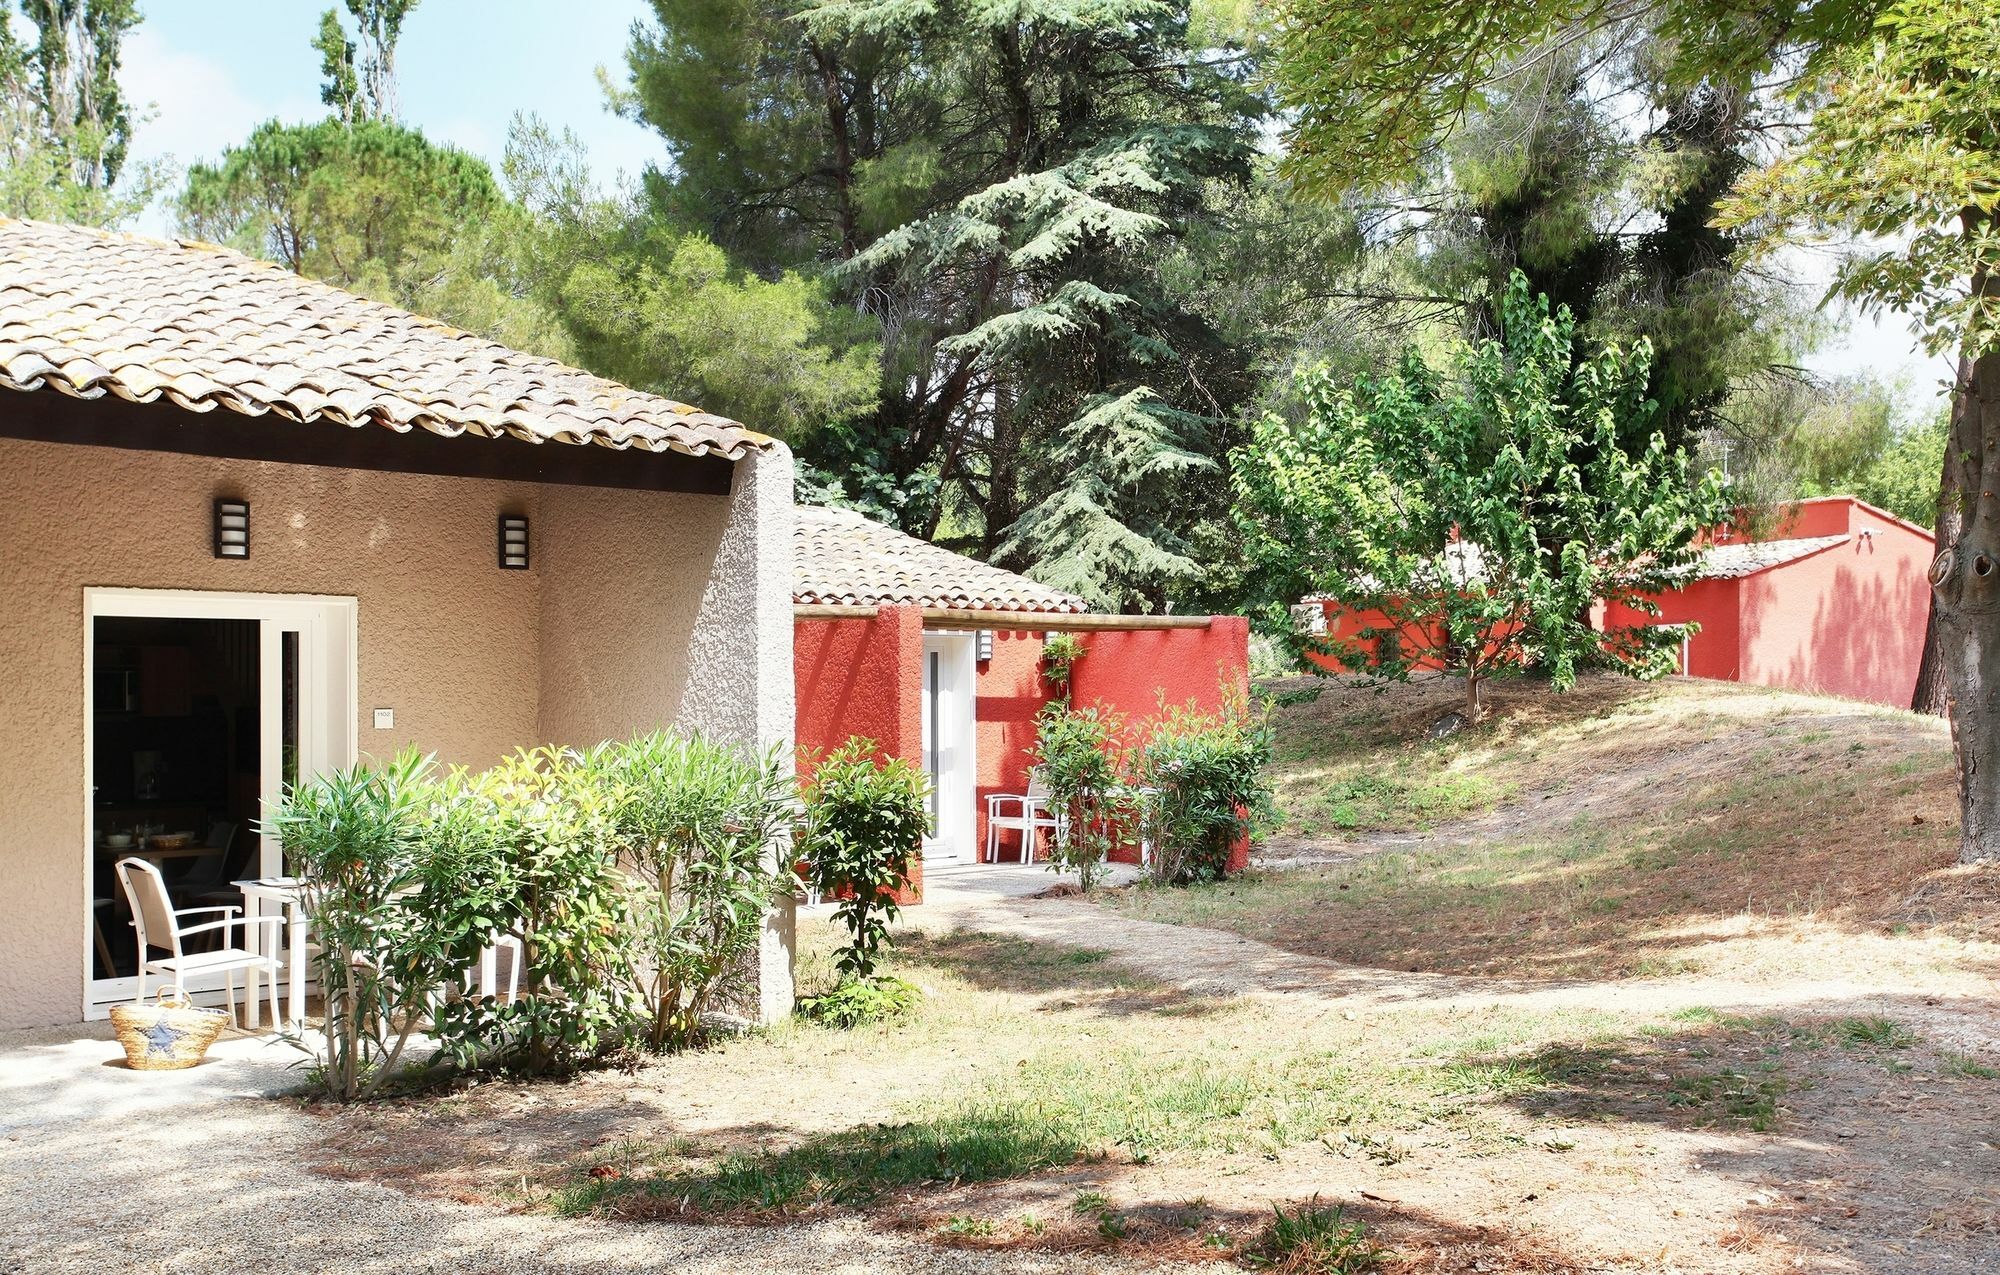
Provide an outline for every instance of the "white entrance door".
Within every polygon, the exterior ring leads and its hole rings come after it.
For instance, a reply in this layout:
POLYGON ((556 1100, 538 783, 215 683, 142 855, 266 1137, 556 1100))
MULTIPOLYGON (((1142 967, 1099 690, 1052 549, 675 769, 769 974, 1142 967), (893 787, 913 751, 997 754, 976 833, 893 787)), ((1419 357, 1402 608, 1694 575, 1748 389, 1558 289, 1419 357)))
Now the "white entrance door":
MULTIPOLYGON (((211 593, 171 590, 85 589, 85 755, 88 760, 85 895, 89 915, 84 974, 85 1016, 100 1017, 113 1004, 133 998, 137 980, 121 968, 111 977, 101 977, 104 926, 124 924, 123 904, 104 907, 98 897, 106 887, 102 859, 117 857, 115 851, 100 848, 99 812, 97 732, 116 722, 117 714, 95 702, 101 686, 116 687, 116 679, 101 679, 98 648, 99 619, 236 621, 255 633, 257 826, 241 828, 237 835, 255 838, 254 852, 244 866, 255 876, 279 876, 285 871, 277 838, 261 834, 262 815, 279 803, 285 790, 299 780, 354 764, 357 705, 357 600, 309 595, 211 593)), ((189 990, 205 990, 200 982, 190 979, 189 990)))
POLYGON ((971 633, 925 633, 923 640, 924 673, 922 702, 924 766, 930 781, 934 833, 925 844, 925 863, 974 860, 975 854, 976 772, 976 635, 971 633))

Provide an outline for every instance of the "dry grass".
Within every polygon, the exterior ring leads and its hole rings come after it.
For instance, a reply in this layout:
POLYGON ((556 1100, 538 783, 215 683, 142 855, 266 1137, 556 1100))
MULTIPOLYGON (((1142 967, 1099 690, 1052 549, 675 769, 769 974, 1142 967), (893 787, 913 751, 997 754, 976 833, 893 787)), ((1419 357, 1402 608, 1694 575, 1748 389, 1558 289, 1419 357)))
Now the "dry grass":
MULTIPOLYGON (((1282 711, 1292 803, 1314 767, 1349 777, 1402 767, 1409 792, 1478 791, 1450 817, 1379 801, 1372 832, 1316 848, 1354 857, 1331 867, 1270 872, 1210 890, 1125 894, 1127 913, 1217 927, 1375 967, 1503 974, 1504 980, 1409 978, 1372 982, 1366 999, 1232 985, 1233 941, 1209 970, 1140 970, 1087 947, 982 933, 903 934, 891 968, 926 993, 907 1019, 848 1032, 794 1022, 716 1048, 558 1085, 483 1084, 455 1094, 328 1114, 320 1171, 493 1206, 631 1221, 786 1221, 848 1211, 954 1249, 1097 1254, 1196 1267, 1272 1255, 1273 1210, 1323 1200, 1389 1250, 1378 1267, 1391 1272, 1678 1270, 1761 1275, 1798 1269, 1985 1271, 2000 1213, 1990 1182, 1990 1109, 2000 1074, 1990 997, 2000 873, 1952 868, 1948 745, 1934 723, 1853 705, 1696 684, 1589 683, 1568 700, 1505 687, 1498 722, 1441 747, 1404 744, 1453 693, 1424 687, 1343 703, 1336 691, 1282 711), (1833 986, 1865 968, 1867 988, 1833 986)), ((1070 901, 1022 901, 1020 911, 1073 909, 1079 938, 1122 922, 1070 901)), ((808 927, 802 984, 827 982, 829 931, 808 927)))
POLYGON ((1091 950, 960 932, 905 940, 894 967, 927 991, 922 1008, 901 1023, 845 1033, 798 1022, 712 1050, 555 1085, 484 1084, 453 1094, 328 1114, 320 1171, 477 1204, 633 1221, 779 1222, 857 1209, 947 1246, 1101 1252, 1195 1265, 1246 1258, 1270 1224, 1270 1206, 1332 1191, 1390 1252, 1385 1271, 1574 1271, 1597 1268, 1593 1252, 1480 1207, 1480 1222, 1426 1194, 1511 1200, 1578 1196, 1632 1170, 1629 1147, 1668 1139, 1791 1133, 1796 1096, 1814 1093, 1833 1070, 1880 1069, 1884 1058, 1916 1060, 1932 1084, 1987 1092, 1990 1082, 1919 1046, 1895 1022, 1750 1018, 1702 1010, 1637 1014, 1521 1006, 1405 1008, 1385 1018, 1258 997, 1200 998, 1117 966, 1091 950))
MULTIPOLYGON (((1518 683, 1499 698, 1494 722, 1441 745, 1407 742, 1454 698, 1450 686, 1398 687, 1386 695, 1337 687, 1277 712, 1287 826, 1299 827, 1312 776, 1398 775, 1403 788, 1431 793, 1460 787, 1508 796, 1420 837, 1379 835, 1315 845, 1333 864, 1265 873, 1204 890, 1130 891, 1118 903, 1134 916, 1224 928, 1307 954, 1380 967, 1542 978, 1703 974, 1774 978, 1894 963, 1912 973, 1987 975, 2000 963, 1999 874, 1954 868, 1956 816, 1948 738, 1938 722, 1860 705, 1681 679, 1655 688, 1598 678, 1563 696, 1518 683), (1372 712, 1385 715, 1364 731, 1351 723, 1372 712)), ((1378 809, 1375 826, 1408 829, 1427 820, 1428 810, 1378 809)))

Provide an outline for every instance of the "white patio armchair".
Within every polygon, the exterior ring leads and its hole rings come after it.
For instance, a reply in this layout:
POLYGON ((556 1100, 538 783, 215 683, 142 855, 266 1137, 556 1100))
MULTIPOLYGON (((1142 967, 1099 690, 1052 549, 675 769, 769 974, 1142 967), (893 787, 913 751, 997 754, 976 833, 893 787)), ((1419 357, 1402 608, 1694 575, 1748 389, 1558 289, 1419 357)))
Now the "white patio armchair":
POLYGON ((1042 771, 1036 767, 1029 772, 1026 794, 990 794, 987 798, 987 862, 998 862, 1000 835, 1002 831, 1019 831, 1022 839, 1022 863, 1033 863, 1039 831, 1045 828, 1060 838, 1060 822, 1050 808, 1050 792, 1042 771))
POLYGON ((145 860, 130 857, 118 861, 114 867, 130 905, 137 938, 137 1000, 145 1001, 147 973, 165 975, 180 991, 189 976, 222 974, 230 1015, 236 1017, 235 976, 240 969, 245 975, 247 1027, 258 1027, 257 974, 266 975, 274 1025, 279 1020, 278 997, 280 917, 244 917, 239 906, 210 906, 175 909, 160 868, 145 860), (220 940, 219 948, 188 952, 183 941, 192 936, 213 934, 220 940), (230 943, 230 930, 240 930, 241 944, 230 943), (218 918, 189 924, 189 919, 211 915, 218 918), (157 949, 169 954, 157 959, 150 954, 157 949))

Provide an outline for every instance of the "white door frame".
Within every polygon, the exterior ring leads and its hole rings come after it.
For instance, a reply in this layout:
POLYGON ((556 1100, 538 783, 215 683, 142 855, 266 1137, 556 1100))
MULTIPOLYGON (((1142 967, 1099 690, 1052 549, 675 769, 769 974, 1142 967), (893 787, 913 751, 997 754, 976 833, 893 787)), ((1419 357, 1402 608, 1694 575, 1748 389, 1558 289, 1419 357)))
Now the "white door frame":
POLYGON ((976 747, 976 634, 969 632, 925 632, 923 636, 922 697, 924 770, 932 771, 935 751, 942 749, 936 795, 937 829, 924 843, 925 863, 976 861, 977 752, 976 747), (934 682, 932 671, 934 660, 939 674, 934 682))
MULTIPOLYGON (((111 1003, 130 999, 136 992, 136 979, 94 979, 92 934, 95 855, 94 838, 95 620, 107 617, 259 621, 260 803, 267 809, 279 799, 282 780, 282 645, 285 632, 298 633, 298 773, 305 777, 354 764, 358 707, 358 602, 354 597, 93 587, 84 589, 83 635, 84 807, 82 896, 86 903, 82 939, 82 1002, 84 1018, 103 1017, 111 1003)), ((258 844, 257 875, 276 876, 283 870, 278 839, 264 834, 258 844)))

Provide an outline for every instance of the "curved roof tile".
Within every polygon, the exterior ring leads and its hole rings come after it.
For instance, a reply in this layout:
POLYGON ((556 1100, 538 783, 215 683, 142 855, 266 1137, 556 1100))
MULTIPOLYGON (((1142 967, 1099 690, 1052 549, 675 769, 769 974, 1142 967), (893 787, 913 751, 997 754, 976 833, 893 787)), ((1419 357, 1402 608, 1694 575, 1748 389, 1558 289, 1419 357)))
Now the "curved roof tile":
POLYGON ((803 505, 794 511, 795 603, 813 605, 882 606, 892 605, 950 609, 1079 614, 1089 610, 1082 598, 922 540, 853 512, 803 505))
POLYGON ((137 403, 166 399, 198 413, 219 406, 239 413, 422 429, 450 437, 462 433, 736 458, 776 441, 687 404, 634 390, 555 361, 524 353, 212 245, 0 217, 0 386, 20 390, 53 389, 83 399, 109 394, 137 403))

